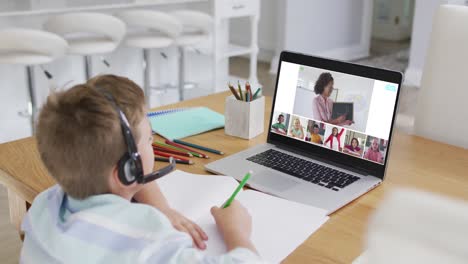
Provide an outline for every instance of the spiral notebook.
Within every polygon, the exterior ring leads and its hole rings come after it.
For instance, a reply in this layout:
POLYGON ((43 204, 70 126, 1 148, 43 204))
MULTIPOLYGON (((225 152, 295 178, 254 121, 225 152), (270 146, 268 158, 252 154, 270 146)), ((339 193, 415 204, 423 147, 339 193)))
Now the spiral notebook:
POLYGON ((151 124, 152 130, 156 133, 169 140, 180 139, 212 130, 216 129, 223 128, 225 123, 224 116, 206 107, 196 107, 192 108, 181 108, 165 110, 153 112, 147 114, 151 124))

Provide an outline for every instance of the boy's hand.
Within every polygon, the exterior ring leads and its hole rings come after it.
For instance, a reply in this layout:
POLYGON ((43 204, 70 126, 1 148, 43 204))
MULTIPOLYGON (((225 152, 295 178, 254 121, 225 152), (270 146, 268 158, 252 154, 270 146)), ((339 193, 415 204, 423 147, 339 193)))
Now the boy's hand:
POLYGON ((209 238, 204 231, 195 223, 184 216, 178 212, 172 209, 170 209, 163 212, 169 219, 176 230, 188 233, 192 238, 196 247, 203 250, 206 249, 206 245, 204 241, 205 241, 209 238))
POLYGON ((227 208, 212 207, 211 212, 220 231, 225 239, 226 241, 231 236, 240 237, 246 239, 250 239, 251 232, 252 228, 252 220, 250 215, 246 209, 235 199, 227 208))

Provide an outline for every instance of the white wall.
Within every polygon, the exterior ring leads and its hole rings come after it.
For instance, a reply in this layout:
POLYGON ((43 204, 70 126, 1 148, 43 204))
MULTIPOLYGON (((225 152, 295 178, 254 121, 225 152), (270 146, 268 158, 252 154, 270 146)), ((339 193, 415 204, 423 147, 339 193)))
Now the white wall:
POLYGON ((285 45, 287 49, 314 54, 316 54, 327 50, 340 48, 346 45, 359 43, 362 17, 359 15, 363 6, 363 0, 355 1, 330 0, 328 1, 288 1, 288 5, 285 11, 287 17, 285 35, 285 45))
POLYGON ((314 55, 344 60, 352 60, 368 56, 369 54, 370 38, 372 22, 372 12, 373 0, 355 0, 351 1, 339 0, 316 1, 298 0, 292 1, 280 1, 277 14, 278 20, 276 25, 279 30, 275 57, 272 61, 271 72, 276 72, 277 61, 280 53, 283 49, 314 55))
POLYGON ((405 84, 418 86, 420 85, 427 49, 429 45, 430 35, 432 28, 433 17, 439 5, 445 1, 442 0, 416 0, 415 7, 415 12, 413 22, 411 42, 410 50, 409 63, 405 73, 405 84))
POLYGON ((360 51, 354 49, 361 47, 361 40, 363 19, 369 19, 369 23, 372 17, 364 18, 364 9, 366 0, 345 1, 341 0, 315 1, 289 1, 286 9, 285 36, 285 49, 316 55, 331 57, 348 60, 367 55, 369 53, 365 49, 360 51))

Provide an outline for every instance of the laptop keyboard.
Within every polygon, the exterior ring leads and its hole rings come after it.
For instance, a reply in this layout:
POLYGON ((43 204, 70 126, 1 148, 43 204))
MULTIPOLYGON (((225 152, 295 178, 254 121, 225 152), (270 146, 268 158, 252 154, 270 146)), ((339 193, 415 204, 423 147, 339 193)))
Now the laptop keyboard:
POLYGON ((304 180, 335 191, 339 191, 359 179, 359 177, 337 170, 306 160, 271 149, 250 157, 247 160, 302 179, 304 180))

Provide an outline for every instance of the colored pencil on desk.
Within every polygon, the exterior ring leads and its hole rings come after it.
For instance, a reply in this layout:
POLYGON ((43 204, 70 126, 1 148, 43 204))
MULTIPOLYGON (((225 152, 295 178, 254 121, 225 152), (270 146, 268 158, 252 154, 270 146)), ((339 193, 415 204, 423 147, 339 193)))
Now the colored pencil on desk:
POLYGON ((155 150, 153 150, 154 154, 160 156, 168 158, 173 157, 174 157, 174 159, 184 160, 185 161, 189 161, 189 159, 185 158, 169 153, 159 151, 155 150))
POLYGON ((240 98, 235 89, 234 86, 231 85, 231 83, 228 83, 228 86, 232 93, 238 101, 239 99, 240 101, 240 98))
POLYGON ((197 145, 192 143, 186 142, 179 140, 175 139, 174 141, 175 143, 187 146, 198 149, 209 152, 221 155, 224 155, 224 152, 209 148, 197 145))
POLYGON ((158 147, 166 148, 181 152, 184 152, 188 151, 189 152, 193 155, 194 153, 191 152, 184 148, 178 147, 161 142, 154 141, 152 145, 158 147))
MULTIPOLYGON (((190 165, 194 164, 193 161, 189 160, 190 161, 185 161, 177 159, 174 159, 177 164, 186 164, 190 165)), ((169 158, 159 157, 155 157, 154 160, 156 161, 165 162, 169 162, 169 158)))
POLYGON ((188 146, 181 145, 169 140, 165 140, 166 143, 178 148, 182 148, 190 152, 195 156, 195 154, 198 154, 200 158, 209 158, 208 156, 202 153, 196 151, 187 147, 188 146))
POLYGON ((181 156, 192 157, 194 156, 192 154, 188 152, 184 152, 178 151, 171 149, 162 147, 154 146, 153 145, 153 150, 155 150, 170 153, 181 156))

